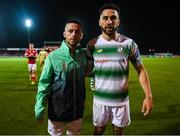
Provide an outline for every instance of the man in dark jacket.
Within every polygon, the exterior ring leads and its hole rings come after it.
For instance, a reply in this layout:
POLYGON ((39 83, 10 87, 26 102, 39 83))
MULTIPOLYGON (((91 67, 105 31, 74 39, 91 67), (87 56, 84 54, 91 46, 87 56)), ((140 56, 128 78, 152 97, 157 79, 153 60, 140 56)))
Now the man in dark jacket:
POLYGON ((86 51, 80 48, 80 44, 79 43, 83 35, 81 23, 77 20, 70 20, 65 24, 65 29, 63 34, 65 39, 61 44, 61 47, 50 53, 46 59, 45 63, 38 85, 38 91, 36 96, 35 113, 36 119, 40 120, 43 119, 43 116, 47 101, 48 101, 48 131, 50 135, 62 135, 66 124, 67 128, 66 135, 75 135, 80 134, 84 109, 85 95, 85 78, 87 63, 86 51))

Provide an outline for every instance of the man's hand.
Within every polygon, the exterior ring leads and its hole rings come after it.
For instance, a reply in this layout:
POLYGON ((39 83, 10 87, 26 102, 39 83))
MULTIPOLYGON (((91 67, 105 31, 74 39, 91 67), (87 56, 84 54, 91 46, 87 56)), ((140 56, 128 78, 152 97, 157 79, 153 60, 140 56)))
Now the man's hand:
POLYGON ((142 114, 143 112, 145 117, 146 117, 150 114, 153 107, 153 101, 152 97, 146 97, 143 102, 142 110, 142 114))
POLYGON ((27 57, 30 58, 35 58, 37 57, 32 54, 31 54, 27 57))
POLYGON ((44 121, 44 117, 42 117, 38 119, 37 118, 38 124, 42 124, 44 121))

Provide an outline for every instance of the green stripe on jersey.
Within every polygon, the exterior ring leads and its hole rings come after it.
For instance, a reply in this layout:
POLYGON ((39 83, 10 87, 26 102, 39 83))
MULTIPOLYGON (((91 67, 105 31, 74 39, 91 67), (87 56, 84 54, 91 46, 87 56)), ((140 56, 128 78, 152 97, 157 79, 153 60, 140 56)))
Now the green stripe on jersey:
POLYGON ((112 46, 104 48, 100 47, 95 49, 94 54, 97 54, 95 55, 103 53, 104 54, 108 54, 121 53, 128 55, 130 51, 130 49, 129 51, 127 47, 120 47, 122 46, 118 47, 110 47, 112 46))
POLYGON ((117 70, 105 69, 107 70, 103 69, 98 69, 100 70, 96 69, 95 71, 95 75, 101 77, 123 77, 128 75, 128 70, 117 70))
POLYGON ((114 93, 110 92, 112 93, 108 92, 103 92, 99 90, 97 90, 93 92, 94 95, 98 97, 104 98, 117 99, 122 98, 126 98, 128 95, 128 91, 118 92, 114 93))

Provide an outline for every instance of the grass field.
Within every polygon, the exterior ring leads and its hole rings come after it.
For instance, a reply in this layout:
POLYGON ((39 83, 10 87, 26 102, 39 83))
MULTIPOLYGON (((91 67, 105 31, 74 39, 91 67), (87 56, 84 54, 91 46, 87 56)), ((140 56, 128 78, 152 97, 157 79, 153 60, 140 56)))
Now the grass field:
MULTIPOLYGON (((180 58, 143 58, 144 65, 145 65, 150 77, 153 96, 154 98, 154 108, 150 117, 146 119, 142 117, 141 108, 144 95, 142 90, 138 82, 138 79, 134 69, 133 70, 132 65, 130 69, 129 91, 130 99, 131 117, 132 121, 130 126, 125 129, 125 134, 131 134, 135 135, 140 134, 140 135, 145 134, 163 135, 168 134, 180 134, 180 58)), ((47 134, 47 119, 41 124, 36 121, 34 117, 34 111, 35 97, 37 89, 37 85, 33 86, 30 85, 30 81, 28 79, 27 65, 26 59, 22 58, 0 58, 0 135, 12 134, 15 135, 30 135, 47 134)), ((93 130, 92 121, 92 93, 89 88, 88 79, 87 80, 87 94, 85 110, 84 122, 83 127, 82 134, 87 134, 91 135, 93 130)), ((112 134, 111 124, 106 128, 105 134, 112 134)), ((40 71, 38 71, 38 78, 40 74, 40 71)))

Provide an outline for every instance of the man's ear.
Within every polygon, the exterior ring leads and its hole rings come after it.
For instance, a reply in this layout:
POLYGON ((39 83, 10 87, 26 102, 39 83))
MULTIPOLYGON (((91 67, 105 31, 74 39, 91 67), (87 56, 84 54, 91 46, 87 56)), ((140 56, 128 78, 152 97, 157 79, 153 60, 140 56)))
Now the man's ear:
POLYGON ((66 37, 65 30, 63 33, 64 39, 66 37))
POLYGON ((80 39, 84 38, 83 37, 83 33, 81 33, 81 35, 80 39))
POLYGON ((119 21, 118 22, 120 26, 121 23, 121 19, 119 17, 119 21))
POLYGON ((101 23, 99 19, 99 25, 101 28, 101 23))

